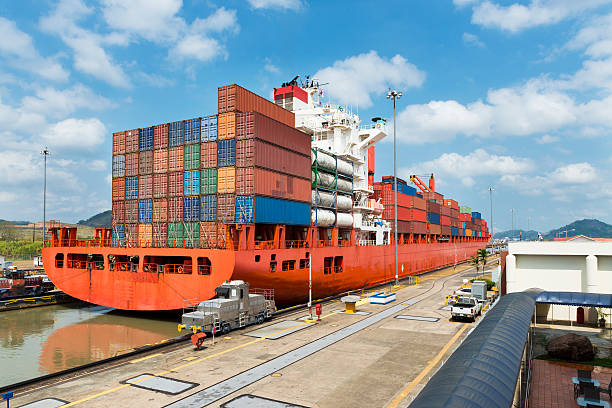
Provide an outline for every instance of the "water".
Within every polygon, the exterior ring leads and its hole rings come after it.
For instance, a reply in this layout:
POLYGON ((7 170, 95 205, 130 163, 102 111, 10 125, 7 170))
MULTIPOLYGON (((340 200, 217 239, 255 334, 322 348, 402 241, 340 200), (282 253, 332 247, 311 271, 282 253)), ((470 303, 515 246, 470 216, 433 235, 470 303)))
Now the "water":
POLYGON ((100 306, 76 304, 46 306, 14 311, 0 312, 0 386, 6 385, 110 357, 125 352, 133 347, 158 342, 178 335, 177 323, 181 317, 176 314, 131 314, 100 306))

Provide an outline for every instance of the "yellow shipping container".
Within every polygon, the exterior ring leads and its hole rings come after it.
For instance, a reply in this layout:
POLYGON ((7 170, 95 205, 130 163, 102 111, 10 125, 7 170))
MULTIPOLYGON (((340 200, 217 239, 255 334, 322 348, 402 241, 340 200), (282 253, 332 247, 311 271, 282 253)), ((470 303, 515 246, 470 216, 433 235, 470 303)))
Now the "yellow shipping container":
POLYGON ((217 135, 217 139, 221 140, 226 139, 234 138, 236 131, 236 112, 229 112, 229 113, 218 114, 217 135))
POLYGON ((152 224, 147 223, 145 224, 139 224, 138 229, 138 247, 152 247, 152 224))
POLYGON ((217 193, 235 193, 235 167, 222 167, 218 168, 217 175, 217 193))
POLYGON ((473 236, 472 232, 473 231, 469 229, 465 229, 465 236, 471 236, 469 237, 473 236))

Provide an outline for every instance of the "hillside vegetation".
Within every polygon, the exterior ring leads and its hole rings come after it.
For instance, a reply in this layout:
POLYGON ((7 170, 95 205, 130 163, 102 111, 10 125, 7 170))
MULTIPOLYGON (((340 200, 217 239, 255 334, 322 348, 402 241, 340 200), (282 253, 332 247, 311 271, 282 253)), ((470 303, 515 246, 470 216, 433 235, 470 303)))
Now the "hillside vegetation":
MULTIPOLYGON (((584 219, 582 220, 578 220, 566 225, 542 234, 545 240, 552 240, 560 234, 561 238, 566 236, 565 230, 567 232, 567 236, 583 235, 594 238, 612 238, 612 225, 606 223, 595 219, 584 219)), ((538 231, 529 230, 531 231, 518 230, 498 232, 494 236, 495 239, 502 239, 506 237, 512 238, 513 237, 518 238, 522 235, 522 240, 533 240, 538 239, 538 231)))

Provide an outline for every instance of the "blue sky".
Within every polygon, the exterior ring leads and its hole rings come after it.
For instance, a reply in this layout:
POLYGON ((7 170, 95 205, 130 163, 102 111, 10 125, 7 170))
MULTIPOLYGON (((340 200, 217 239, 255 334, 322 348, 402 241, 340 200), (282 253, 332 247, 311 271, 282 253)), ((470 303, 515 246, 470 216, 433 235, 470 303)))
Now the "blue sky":
MULTIPOLYGON (((269 98, 273 87, 298 75, 313 75, 326 83, 326 98, 358 109, 364 123, 374 116, 392 117, 392 108, 384 96, 389 87, 403 91, 397 118, 400 175, 436 173, 438 191, 478 210, 489 220, 489 185, 494 187, 494 229, 510 229, 513 207, 516 227, 545 231, 581 218, 596 218, 612 223, 609 209, 612 199, 612 0, 544 0, 520 1, 481 0, 393 1, 375 3, 370 1, 242 0, 218 2, 203 0, 102 0, 85 2, 78 0, 25 0, 0 4, 0 219, 42 219, 42 160, 38 152, 46 145, 51 152, 48 169, 48 217, 73 222, 110 208, 111 132, 216 113, 216 86, 235 82, 269 98)), ((392 173, 392 137, 377 146, 376 178, 392 173)))

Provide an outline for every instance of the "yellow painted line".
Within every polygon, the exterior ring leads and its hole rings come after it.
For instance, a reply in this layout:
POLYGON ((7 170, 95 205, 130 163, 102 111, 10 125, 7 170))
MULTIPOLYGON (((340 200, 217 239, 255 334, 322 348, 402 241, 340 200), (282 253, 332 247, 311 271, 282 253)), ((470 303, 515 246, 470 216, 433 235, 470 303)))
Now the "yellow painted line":
POLYGON ((158 356, 162 355, 162 353, 157 353, 148 356, 137 359, 131 360, 130 363, 132 363, 132 364, 147 360, 148 359, 158 356))
POLYGON ((184 358, 183 360, 187 361, 191 361, 196 359, 199 357, 192 356, 190 357, 184 358))
POLYGON ((457 340, 466 329, 467 329, 468 325, 464 324, 442 349, 417 376, 407 387, 403 389, 401 393, 396 396, 385 408, 396 408, 424 378, 443 357, 448 350, 457 340))

